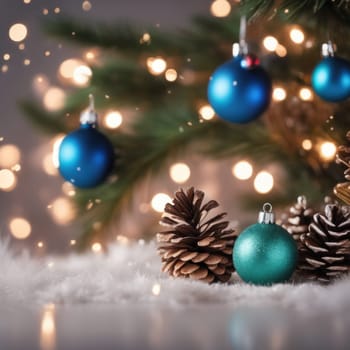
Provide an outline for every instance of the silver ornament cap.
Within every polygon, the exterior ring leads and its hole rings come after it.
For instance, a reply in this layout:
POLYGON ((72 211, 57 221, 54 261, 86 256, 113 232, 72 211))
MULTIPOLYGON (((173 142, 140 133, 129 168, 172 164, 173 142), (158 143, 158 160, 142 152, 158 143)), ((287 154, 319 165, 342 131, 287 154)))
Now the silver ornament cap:
POLYGON ((92 94, 90 94, 89 97, 89 107, 82 112, 80 116, 80 124, 83 125, 87 125, 85 124, 92 125, 97 123, 98 116, 96 112, 94 102, 94 98, 92 94))
POLYGON ((275 215, 273 211, 272 212, 272 207, 271 203, 267 203, 269 202, 263 204, 263 210, 259 212, 258 221, 258 223, 265 224, 274 224, 275 222, 275 215))

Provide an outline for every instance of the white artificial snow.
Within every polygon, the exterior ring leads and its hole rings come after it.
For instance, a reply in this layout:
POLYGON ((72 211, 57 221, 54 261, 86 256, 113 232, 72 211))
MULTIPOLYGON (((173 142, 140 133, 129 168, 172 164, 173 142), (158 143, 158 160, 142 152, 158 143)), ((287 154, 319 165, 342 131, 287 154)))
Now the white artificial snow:
POLYGON ((154 243, 144 244, 115 245, 110 247, 107 254, 98 254, 72 255, 64 257, 57 257, 33 258, 27 255, 15 256, 10 252, 6 244, 0 241, 0 297, 1 303, 11 302, 22 303, 110 303, 122 305, 133 304, 151 304, 177 306, 200 305, 204 303, 231 305, 247 304, 252 305, 264 305, 272 303, 288 307, 294 307, 300 311, 309 313, 320 306, 324 310, 339 311, 350 306, 350 277, 346 277, 329 286, 322 286, 310 283, 296 284, 280 284, 269 287, 260 287, 248 285, 241 282, 208 285, 204 283, 182 279, 174 279, 160 272, 161 264, 154 243))

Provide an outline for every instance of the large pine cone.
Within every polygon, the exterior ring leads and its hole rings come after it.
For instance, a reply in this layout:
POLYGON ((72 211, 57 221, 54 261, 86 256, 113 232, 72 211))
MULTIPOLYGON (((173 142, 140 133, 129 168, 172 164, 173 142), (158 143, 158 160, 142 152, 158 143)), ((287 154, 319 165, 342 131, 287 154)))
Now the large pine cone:
POLYGON ((341 207, 335 204, 325 206, 325 215, 318 213, 314 215, 312 222, 309 227, 309 233, 301 235, 301 241, 303 248, 301 259, 298 270, 303 273, 306 278, 312 280, 317 280, 321 282, 326 283, 350 271, 350 212, 348 207, 341 207))
POLYGON ((282 226, 289 232, 297 243, 298 247, 300 244, 300 235, 308 233, 308 229, 313 217, 314 212, 312 208, 308 207, 307 200, 305 196, 299 196, 296 203, 289 209, 289 213, 288 217, 282 226))
POLYGON ((160 222, 171 229, 158 233, 157 237, 159 244, 158 251, 162 260, 162 270, 175 277, 181 277, 190 278, 203 281, 208 283, 217 282, 225 282, 229 280, 234 270, 232 259, 233 244, 235 239, 234 230, 228 228, 229 221, 221 221, 227 214, 223 213, 208 218, 208 213, 213 209, 219 206, 217 202, 212 200, 202 205, 204 197, 204 192, 196 190, 192 187, 185 192, 181 189, 175 193, 175 197, 172 204, 168 203, 165 208, 165 212, 160 222))

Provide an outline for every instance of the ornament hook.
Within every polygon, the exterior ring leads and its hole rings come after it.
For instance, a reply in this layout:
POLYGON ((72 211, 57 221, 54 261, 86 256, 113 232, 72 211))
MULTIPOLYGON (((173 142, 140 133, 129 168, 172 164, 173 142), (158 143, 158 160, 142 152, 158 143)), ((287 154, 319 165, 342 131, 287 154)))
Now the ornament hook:
POLYGON ((97 114, 95 110, 95 106, 94 97, 92 94, 89 94, 89 107, 81 113, 80 118, 80 124, 83 125, 87 125, 85 124, 92 125, 93 125, 97 123, 97 118, 98 118, 97 114))
POLYGON ((321 49, 322 57, 333 57, 335 54, 336 50, 336 46, 330 39, 327 43, 323 43, 321 49))
POLYGON ((271 203, 267 202, 263 204, 263 211, 260 211, 258 218, 258 223, 267 224, 271 224, 275 223, 275 215, 273 211, 272 210, 273 208, 271 203))
POLYGON ((239 41, 238 43, 234 43, 232 49, 233 56, 235 57, 241 54, 246 55, 248 54, 248 48, 246 40, 247 25, 246 16, 242 15, 240 19, 239 41))

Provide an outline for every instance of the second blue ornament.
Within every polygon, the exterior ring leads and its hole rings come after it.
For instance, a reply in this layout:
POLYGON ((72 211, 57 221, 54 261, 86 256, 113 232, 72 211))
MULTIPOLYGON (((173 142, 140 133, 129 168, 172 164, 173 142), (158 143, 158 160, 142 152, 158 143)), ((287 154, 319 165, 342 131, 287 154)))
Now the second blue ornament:
POLYGON ((271 204, 267 203, 263 205, 263 210, 259 215, 258 223, 250 226, 243 231, 238 237, 235 243, 233 251, 233 263, 238 274, 245 282, 260 285, 269 285, 286 281, 291 277, 296 266, 298 254, 296 243, 290 234, 280 226, 274 223, 274 215, 271 204))
POLYGON ((260 66, 259 61, 255 56, 249 54, 245 54, 240 50, 234 50, 234 57, 230 60, 217 68, 210 78, 208 86, 208 100, 218 116, 227 121, 235 123, 247 123, 256 119, 268 108, 270 102, 272 85, 270 78, 263 68, 260 66))
POLYGON ((68 134, 63 140, 60 145, 58 154, 59 162, 59 169, 60 173, 64 179, 70 182, 75 186, 81 188, 90 188, 95 187, 103 183, 112 170, 115 158, 113 146, 106 136, 97 130, 97 115, 94 109, 93 97, 90 95, 90 107, 80 115, 80 128, 68 134))
POLYGON ((312 73, 311 80, 312 87, 317 95, 324 100, 330 102, 337 102, 342 101, 350 97, 350 62, 342 58, 335 56, 335 48, 331 41, 322 45, 322 53, 323 59, 317 64, 312 73))

